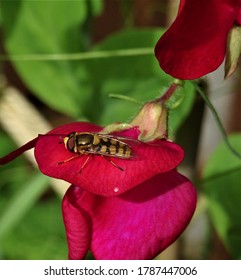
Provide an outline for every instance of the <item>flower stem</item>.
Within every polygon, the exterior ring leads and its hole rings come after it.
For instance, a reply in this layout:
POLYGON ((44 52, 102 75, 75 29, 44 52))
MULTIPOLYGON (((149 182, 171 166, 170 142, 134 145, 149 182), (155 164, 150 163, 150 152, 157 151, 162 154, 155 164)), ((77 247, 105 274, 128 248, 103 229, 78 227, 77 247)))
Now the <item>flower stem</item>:
POLYGON ((135 99, 128 96, 117 94, 111 94, 113 93, 109 94, 110 99, 111 98, 114 98, 127 101, 140 105, 143 105, 142 102, 139 101, 135 99))
POLYGON ((147 55, 152 55, 153 53, 153 48, 135 48, 131 49, 121 49, 117 50, 99 51, 95 51, 78 53, 74 53, 48 54, 33 54, 11 55, 0 55, 0 61, 10 60, 13 61, 40 61, 47 60, 45 61, 66 60, 82 60, 97 59, 101 58, 120 57, 147 55))
POLYGON ((230 143, 224 128, 216 110, 212 104, 208 97, 202 89, 195 83, 194 84, 194 85, 197 91, 203 99, 210 110, 217 125, 219 129, 224 140, 224 141, 229 149, 237 158, 241 159, 241 156, 239 152, 235 150, 231 144, 230 143))

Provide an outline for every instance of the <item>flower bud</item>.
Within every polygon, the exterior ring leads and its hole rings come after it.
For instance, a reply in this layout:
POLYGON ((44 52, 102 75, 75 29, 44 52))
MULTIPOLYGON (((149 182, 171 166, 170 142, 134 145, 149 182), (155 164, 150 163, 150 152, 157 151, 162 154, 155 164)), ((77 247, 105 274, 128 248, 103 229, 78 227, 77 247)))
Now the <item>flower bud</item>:
POLYGON ((227 52, 225 64, 225 78, 227 78, 231 76, 235 71, 237 67, 239 59, 241 52, 241 27, 239 26, 234 26, 230 31, 227 46, 227 52))
POLYGON ((160 139, 167 138, 167 120, 168 112, 163 101, 159 99, 145 103, 139 112, 133 120, 132 119, 131 125, 135 126, 139 126, 138 127, 140 131, 140 134, 138 138, 140 141, 147 142, 152 141, 156 139, 160 139))

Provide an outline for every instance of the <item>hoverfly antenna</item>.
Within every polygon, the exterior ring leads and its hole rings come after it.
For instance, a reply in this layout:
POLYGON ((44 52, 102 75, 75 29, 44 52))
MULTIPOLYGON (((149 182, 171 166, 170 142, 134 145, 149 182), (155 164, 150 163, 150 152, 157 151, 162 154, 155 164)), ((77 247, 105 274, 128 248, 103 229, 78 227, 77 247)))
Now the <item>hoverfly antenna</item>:
POLYGON ((61 144, 63 143, 63 136, 59 136, 59 141, 60 139, 59 144, 61 144))

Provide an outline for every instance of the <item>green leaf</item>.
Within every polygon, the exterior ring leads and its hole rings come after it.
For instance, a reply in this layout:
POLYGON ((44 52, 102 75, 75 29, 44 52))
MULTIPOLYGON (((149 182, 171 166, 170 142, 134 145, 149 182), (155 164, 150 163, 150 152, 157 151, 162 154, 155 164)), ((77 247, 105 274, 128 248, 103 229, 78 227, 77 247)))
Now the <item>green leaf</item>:
POLYGON ((63 221, 62 222, 61 206, 61 202, 59 198, 55 196, 51 196, 49 192, 48 195, 37 202, 28 213, 14 229, 2 240, 0 249, 2 254, 2 257, 6 259, 27 259, 29 260, 34 259, 39 260, 43 259, 47 260, 52 259, 67 259, 67 245, 63 221))
MULTIPOLYGON (((204 190, 207 196, 208 203, 208 207, 212 221, 218 233, 234 258, 241 259, 241 221, 240 217, 241 209, 241 189, 240 185, 241 179, 241 160, 236 157, 230 152, 225 143, 220 143, 210 158, 204 170, 203 180, 204 182, 204 190)), ((236 150, 241 152, 241 134, 237 134, 229 136, 229 141, 236 150)))
POLYGON ((48 185, 48 178, 40 174, 34 174, 23 186, 19 186, 19 191, 15 193, 15 194, 8 202, 6 208, 0 217, 0 225, 1 223, 0 232, 0 240, 8 234, 21 220, 31 208, 40 196, 46 189, 48 185))
POLYGON ((90 0, 90 4, 92 9, 92 11, 95 16, 99 16, 103 10, 103 1, 101 0, 90 0))
MULTIPOLYGON (((25 158, 21 157, 20 157, 6 165, 2 165, 0 169, 0 192, 3 187, 5 193, 11 193, 11 191, 15 190, 16 183, 18 185, 22 183, 19 182, 26 182, 26 181, 29 177, 29 166, 26 166, 26 162, 25 158)), ((1 157, 9 153, 15 149, 16 149, 16 144, 14 144, 12 139, 5 132, 0 129, 0 157, 1 157)))
MULTIPOLYGON (((80 32, 81 27, 85 22, 87 14, 86 1, 82 0, 70 1, 66 0, 60 1, 33 1, 23 0, 21 1, 3 1, 1 4, 2 22, 5 39, 5 47, 9 55, 42 54, 76 53, 84 50, 85 34, 80 32)), ((81 105, 89 97, 84 94, 85 90, 85 85, 79 83, 80 78, 85 79, 86 74, 80 63, 75 61, 46 61, 42 60, 36 61, 14 61, 13 63, 18 72, 23 80, 32 91, 44 102, 53 108, 66 113, 72 116, 79 116, 81 113, 81 105)))

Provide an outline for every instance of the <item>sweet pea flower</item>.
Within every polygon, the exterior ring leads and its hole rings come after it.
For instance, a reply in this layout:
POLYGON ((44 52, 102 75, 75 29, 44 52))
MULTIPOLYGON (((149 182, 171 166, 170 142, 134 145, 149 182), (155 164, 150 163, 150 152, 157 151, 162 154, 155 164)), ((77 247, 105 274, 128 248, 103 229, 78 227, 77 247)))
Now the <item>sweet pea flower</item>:
POLYGON ((241 51, 241 33, 240 29, 241 19, 241 0, 180 0, 180 3, 177 17, 170 27, 158 41, 155 48, 155 55, 162 69, 167 73, 178 79, 189 80, 201 77, 215 70, 220 66, 224 59, 226 54, 225 76, 228 77, 235 71, 241 51))
POLYGON ((71 158, 73 154, 64 146, 63 137, 74 131, 82 132, 101 133, 102 127, 90 123, 76 122, 57 127, 44 135, 40 135, 15 151, 0 159, 0 164, 5 164, 29 149, 34 147, 35 158, 41 171, 48 176, 65 180, 72 184, 63 198, 62 209, 69 250, 69 259, 83 259, 89 249, 96 259, 150 259, 154 257, 177 239, 189 223, 195 209, 196 201, 196 192, 191 182, 175 170, 182 160, 184 155, 183 150, 175 143, 165 140, 157 140, 146 143, 138 141, 139 130, 135 127, 119 132, 113 133, 113 137, 125 137, 136 155, 130 159, 124 159, 112 158, 116 165, 122 167, 122 171, 100 155, 93 155, 81 172, 81 168, 88 155, 82 155, 61 164, 64 160, 71 158))
MULTIPOLYGON (((5 164, 29 149, 34 148, 34 154, 40 170, 44 175, 68 181, 71 185, 64 196, 62 204, 62 211, 66 232, 69 254, 69 259, 84 259, 89 249, 96 259, 152 259, 177 239, 188 225, 195 210, 196 202, 196 190, 190 181, 175 170, 183 159, 184 153, 181 147, 167 139, 167 110, 165 106, 165 98, 161 98, 154 101, 147 102, 130 124, 113 124, 104 128, 91 123, 81 122, 70 123, 56 128, 44 135, 40 135, 15 151, 0 159, 0 164, 5 164), (94 153, 78 154, 74 148, 74 142, 71 136, 73 132, 95 134, 99 137, 108 136, 112 146, 118 139, 129 146, 131 153, 128 158, 119 158, 114 155, 110 157, 94 153)), ((165 97, 169 96, 179 85, 173 84, 167 92, 165 97)))

